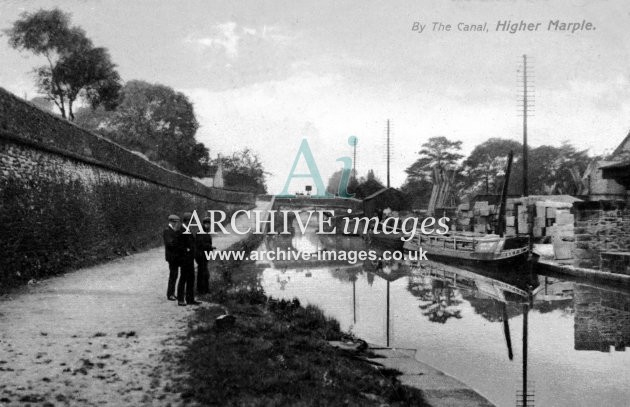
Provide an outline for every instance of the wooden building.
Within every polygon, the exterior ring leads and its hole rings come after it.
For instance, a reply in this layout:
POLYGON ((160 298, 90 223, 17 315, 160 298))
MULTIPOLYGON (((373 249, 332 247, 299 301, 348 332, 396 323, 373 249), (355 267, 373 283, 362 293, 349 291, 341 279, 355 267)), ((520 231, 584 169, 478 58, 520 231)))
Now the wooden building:
POLYGON ((369 217, 376 216, 380 216, 387 207, 393 211, 399 211, 408 209, 406 200, 402 192, 394 188, 382 188, 382 189, 370 195, 363 200, 363 207, 364 215, 369 217))

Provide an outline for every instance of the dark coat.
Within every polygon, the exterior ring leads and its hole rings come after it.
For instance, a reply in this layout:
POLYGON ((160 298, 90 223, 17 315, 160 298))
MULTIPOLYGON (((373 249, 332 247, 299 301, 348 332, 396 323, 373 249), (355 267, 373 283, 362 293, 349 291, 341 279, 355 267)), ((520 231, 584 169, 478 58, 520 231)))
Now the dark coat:
POLYGON ((182 253, 180 246, 180 241, 179 236, 181 232, 173 230, 171 227, 167 227, 163 232, 163 238, 165 249, 165 258, 167 262, 175 262, 179 261, 182 253))
POLYGON ((182 261, 190 261, 194 260, 195 252, 195 237, 192 233, 186 234, 182 232, 178 236, 179 248, 182 261))
POLYGON ((208 251, 212 251, 213 246, 212 245, 212 237, 209 233, 204 234, 196 233, 196 256, 204 256, 204 252, 208 251))

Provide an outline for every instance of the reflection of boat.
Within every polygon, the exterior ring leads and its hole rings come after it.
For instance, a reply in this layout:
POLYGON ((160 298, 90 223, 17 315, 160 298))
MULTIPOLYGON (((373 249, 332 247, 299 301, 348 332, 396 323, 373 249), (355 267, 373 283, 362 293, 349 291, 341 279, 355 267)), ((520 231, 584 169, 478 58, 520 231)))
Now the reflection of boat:
POLYGON ((529 303, 530 299, 530 292, 526 289, 520 288, 512 282, 507 282, 474 272, 441 264, 434 266, 430 264, 426 264, 424 268, 419 268, 414 274, 447 283, 454 288, 474 293, 475 295, 493 299, 505 303, 529 303))
POLYGON ((426 253, 427 257, 436 259, 461 261, 477 263, 508 263, 525 259, 529 251, 527 238, 515 237, 502 237, 498 235, 487 235, 470 232, 455 232, 442 235, 425 235, 417 232, 414 237, 404 244, 404 248, 411 251, 418 251, 422 248, 426 253))
MULTIPOLYGON (((517 392, 517 406, 533 406, 534 394, 528 379, 528 315, 532 300, 532 286, 518 277, 520 273, 513 276, 509 274, 503 274, 499 277, 489 276, 466 270, 442 264, 438 264, 429 262, 415 270, 412 277, 418 276, 429 279, 434 293, 436 287, 447 292, 447 299, 450 294, 449 288, 456 288, 460 291, 468 291, 476 298, 496 300, 501 304, 501 317, 509 360, 513 360, 513 354, 509 320, 509 313, 508 306, 520 308, 523 320, 522 341, 522 386, 517 392), (524 290, 516 285, 527 285, 524 290)), ((433 318, 434 322, 444 322, 444 318, 433 318)), ((446 314, 447 309, 441 310, 446 314)), ((468 298, 472 305, 472 299, 468 298)))
POLYGON ((341 235, 329 235, 319 234, 318 237, 324 249, 329 250, 347 250, 365 250, 365 245, 364 241, 360 238, 355 236, 341 235))
POLYGON ((376 245, 383 248, 394 250, 402 251, 405 242, 401 239, 409 234, 407 234, 402 231, 402 229, 393 227, 385 222, 379 221, 375 229, 369 229, 367 233, 363 235, 364 239, 371 245, 376 245), (377 233, 373 233, 376 228, 377 233))

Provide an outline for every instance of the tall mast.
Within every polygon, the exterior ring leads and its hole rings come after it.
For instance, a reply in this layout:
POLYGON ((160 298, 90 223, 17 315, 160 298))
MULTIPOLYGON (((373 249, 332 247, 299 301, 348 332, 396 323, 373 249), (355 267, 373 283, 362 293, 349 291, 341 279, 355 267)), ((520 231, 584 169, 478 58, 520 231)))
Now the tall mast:
POLYGON ((499 215, 497 229, 497 234, 502 237, 504 236, 506 227, 506 222, 505 218, 506 210, 507 197, 511 170, 513 158, 513 152, 514 151, 510 150, 507 161, 504 181, 502 186, 501 199, 499 209, 499 215))

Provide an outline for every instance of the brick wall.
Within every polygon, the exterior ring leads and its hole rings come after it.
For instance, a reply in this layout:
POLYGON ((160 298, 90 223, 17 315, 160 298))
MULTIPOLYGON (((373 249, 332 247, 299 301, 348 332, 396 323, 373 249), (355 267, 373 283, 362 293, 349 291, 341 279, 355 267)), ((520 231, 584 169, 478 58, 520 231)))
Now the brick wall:
POLYGON ((252 194, 209 188, 181 174, 164 169, 104 138, 83 130, 68 122, 36 108, 0 88, 0 223, 3 227, 0 245, 0 291, 11 285, 99 262, 137 250, 161 244, 161 232, 168 214, 196 210, 220 209, 229 212, 239 208, 252 206, 255 198, 252 194))

